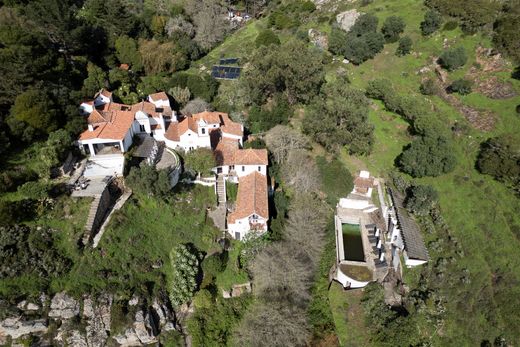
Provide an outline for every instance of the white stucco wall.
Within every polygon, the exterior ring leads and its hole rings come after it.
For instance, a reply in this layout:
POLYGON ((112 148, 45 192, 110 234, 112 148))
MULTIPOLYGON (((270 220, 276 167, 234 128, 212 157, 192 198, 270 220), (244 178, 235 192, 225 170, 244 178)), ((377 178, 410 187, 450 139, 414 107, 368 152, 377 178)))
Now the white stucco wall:
POLYGON ((246 176, 256 171, 260 172, 265 176, 267 172, 266 165, 235 165, 235 170, 238 177, 241 177, 246 176), (257 169, 260 167, 260 170, 257 169))
POLYGON ((222 132, 222 136, 223 138, 227 138, 235 140, 238 140, 240 144, 240 146, 243 146, 243 137, 239 135, 230 134, 228 133, 222 132))
MULTIPOLYGON (((228 232, 231 236, 231 237, 235 238, 235 233, 238 232, 240 233, 240 240, 242 240, 250 231, 249 218, 250 216, 244 218, 235 220, 235 223, 229 224, 228 225, 228 232)), ((260 235, 261 234, 267 231, 267 221, 266 219, 259 216, 258 215, 257 221, 258 219, 258 223, 263 223, 264 225, 263 231, 260 231, 260 235)))

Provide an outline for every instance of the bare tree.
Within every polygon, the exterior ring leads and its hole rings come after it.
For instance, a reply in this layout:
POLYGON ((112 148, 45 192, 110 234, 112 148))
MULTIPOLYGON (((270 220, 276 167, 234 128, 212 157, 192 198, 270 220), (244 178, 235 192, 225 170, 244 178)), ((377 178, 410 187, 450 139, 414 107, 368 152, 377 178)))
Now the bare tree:
POLYGON ((305 346, 309 330, 308 324, 305 317, 306 311, 293 307, 270 302, 262 302, 251 310, 246 313, 241 323, 236 330, 234 337, 235 344, 239 346, 259 346, 280 347, 305 346))
POLYGON ((308 145, 308 141, 301 133, 287 126, 281 125, 277 125, 266 133, 265 140, 269 149, 273 154, 275 161, 279 164, 285 160, 289 152, 294 149, 305 149, 308 145))
POLYGON ((297 191, 302 192, 317 192, 320 188, 321 182, 320 173, 313 158, 305 150, 299 149, 295 149, 290 151, 289 151, 286 159, 282 166, 282 173, 287 184, 297 191))
POLYGON ((186 20, 182 15, 179 15, 169 19, 166 24, 164 29, 170 38, 174 33, 178 32, 183 33, 190 37, 193 37, 195 33, 195 29, 192 23, 186 20))
POLYGON ((230 28, 230 23, 226 17, 227 12, 226 8, 222 6, 219 0, 201 0, 197 1, 189 1, 186 5, 186 10, 190 15, 196 27, 195 41, 203 48, 207 50, 210 49, 223 40, 230 28))
POLYGON ((158 40, 149 40, 141 39, 139 42, 139 51, 143 65, 147 74, 154 74, 162 72, 173 72, 186 65, 186 56, 177 50, 176 51, 173 42, 160 43, 158 40))
POLYGON ((212 110, 212 106, 201 98, 195 98, 187 103, 185 107, 181 110, 181 113, 185 115, 190 114, 194 114, 206 111, 210 111, 212 110))

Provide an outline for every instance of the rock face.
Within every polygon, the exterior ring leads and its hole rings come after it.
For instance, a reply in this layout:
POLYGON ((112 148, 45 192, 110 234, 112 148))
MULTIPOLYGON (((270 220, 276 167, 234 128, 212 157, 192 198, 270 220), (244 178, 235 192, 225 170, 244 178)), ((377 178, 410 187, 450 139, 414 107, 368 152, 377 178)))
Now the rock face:
POLYGON ((344 30, 348 32, 350 30, 362 13, 358 12, 358 11, 354 9, 352 10, 346 11, 341 13, 336 16, 336 20, 340 27, 344 30))
POLYGON ((108 295, 102 295, 95 304, 90 297, 86 297, 83 302, 83 316, 87 322, 86 331, 86 340, 89 347, 100 346, 104 346, 108 338, 108 333, 110 330, 112 297, 108 295))
POLYGON ((310 28, 308 32, 308 36, 311 43, 312 43, 317 47, 325 51, 328 47, 328 39, 327 35, 315 29, 310 28))
POLYGON ((156 338, 153 333, 153 327, 154 323, 150 319, 150 315, 143 312, 144 311, 139 310, 136 314, 134 323, 132 328, 126 329, 124 333, 116 336, 114 338, 120 345, 125 347, 146 345, 157 342, 156 338))
POLYGON ((0 322, 0 336, 5 336, 9 335, 12 339, 16 339, 22 336, 37 333, 45 333, 47 330, 46 321, 43 319, 28 321, 23 321, 19 318, 8 318, 0 322))
POLYGON ((80 305, 77 301, 63 292, 62 292, 55 295, 52 300, 50 305, 51 310, 49 313, 49 317, 53 318, 64 319, 69 319, 79 314, 80 305))

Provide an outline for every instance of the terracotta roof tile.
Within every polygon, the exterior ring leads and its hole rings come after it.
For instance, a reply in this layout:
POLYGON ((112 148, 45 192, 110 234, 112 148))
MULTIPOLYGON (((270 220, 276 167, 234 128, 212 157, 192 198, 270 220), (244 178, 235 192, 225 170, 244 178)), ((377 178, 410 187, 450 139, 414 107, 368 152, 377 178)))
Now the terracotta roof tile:
POLYGON ((268 205, 267 182, 267 177, 256 171, 239 179, 236 207, 235 211, 229 214, 228 219, 228 224, 234 223, 238 219, 245 218, 253 214, 254 214, 267 219, 269 216, 268 205))
POLYGON ((198 132, 198 128, 196 120, 191 117, 186 117, 179 122, 174 122, 170 124, 165 134, 166 138, 172 141, 180 141, 180 136, 187 132, 189 129, 196 133, 198 132))
POLYGON ((131 111, 115 111, 111 113, 110 120, 100 123, 96 124, 93 131, 85 130, 80 136, 79 140, 87 140, 96 138, 105 139, 123 140, 125 136, 131 127, 134 120, 134 113, 131 111))
POLYGON ((243 128, 241 124, 229 121, 230 122, 228 122, 220 128, 223 133, 226 133, 239 136, 243 136, 243 128))
POLYGON ((242 149, 235 152, 234 161, 234 165, 268 165, 268 155, 266 149, 242 149))
POLYGON ((225 138, 221 138, 215 148, 214 153, 217 165, 219 166, 228 165, 234 165, 235 152, 239 150, 238 141, 236 140, 225 138))
POLYGON ((160 91, 162 92, 159 92, 152 94, 149 95, 149 98, 155 101, 162 100, 169 101, 169 99, 167 95, 164 91, 160 91))

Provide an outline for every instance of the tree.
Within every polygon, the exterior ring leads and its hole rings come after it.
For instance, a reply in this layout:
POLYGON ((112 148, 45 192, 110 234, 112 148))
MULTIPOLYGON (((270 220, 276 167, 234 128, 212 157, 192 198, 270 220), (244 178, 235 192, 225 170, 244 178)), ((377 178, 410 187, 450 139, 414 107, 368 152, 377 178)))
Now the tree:
POLYGON ((437 203, 438 197, 438 193, 432 186, 428 185, 413 185, 407 189, 406 195, 406 199, 405 204, 407 209, 414 214, 418 216, 425 216, 429 214, 433 206, 437 203))
POLYGON ((401 17, 397 16, 391 16, 386 18, 383 24, 381 31, 385 38, 386 42, 396 42, 399 38, 399 34, 403 33, 406 25, 405 25, 404 21, 401 17))
POLYGON ((230 23, 226 18, 227 11, 218 0, 203 0, 199 1, 191 1, 186 4, 186 11, 190 14, 196 29, 195 40, 204 50, 208 51, 217 44, 222 41, 230 29, 230 23))
POLYGON ((424 19, 420 24, 422 35, 426 36, 430 35, 439 29, 442 23, 442 17, 437 11, 433 10, 428 10, 425 14, 424 19))
POLYGON ((471 93, 472 89, 472 83, 470 80, 462 79, 456 79, 449 87, 449 91, 457 93, 461 95, 466 95, 471 93))
POLYGON ((118 59, 121 63, 129 64, 134 71, 139 71, 142 67, 141 57, 139 52, 137 43, 134 39, 127 36, 121 36, 116 39, 115 43, 116 55, 118 59))
POLYGON ((520 191, 520 138, 515 134, 505 134, 486 140, 481 146, 477 161, 477 168, 481 173, 493 176, 497 180, 503 182, 512 186, 515 190, 520 191))
POLYGON ((299 149, 288 151, 288 155, 286 160, 282 165, 282 170, 283 176, 287 178, 286 184, 294 189, 294 190, 302 192, 317 192, 320 188, 320 174, 313 158, 308 155, 307 151, 299 149))
POLYGON ((439 58, 439 62, 441 66, 449 71, 455 70, 465 65, 467 61, 467 56, 465 51, 463 47, 458 47, 456 48, 451 48, 444 51, 439 58))
POLYGON ((51 97, 44 89, 40 89, 36 87, 32 87, 17 96, 10 112, 11 117, 19 122, 24 122, 33 128, 41 131, 45 133, 49 133, 57 129, 59 122, 58 113, 56 109, 56 106, 51 97))
POLYGON ((300 102, 308 102, 318 91, 324 80, 322 57, 321 53, 316 49, 307 47, 303 42, 292 40, 278 46, 261 46, 251 58, 250 67, 244 71, 241 81, 252 102, 262 106, 268 98, 282 93, 290 105, 300 102))
POLYGON ((493 42, 495 46, 499 51, 508 56, 517 64, 520 64, 520 32, 518 29, 520 26, 520 13, 507 13, 502 16, 496 21, 494 34, 493 38, 493 42))
POLYGON ((184 15, 178 15, 169 19, 165 26, 165 31, 169 37, 175 36, 173 35, 177 33, 181 33, 191 38, 195 35, 195 30, 193 24, 186 19, 184 15))
POLYGON ((37 172, 40 177, 46 178, 50 177, 51 169, 59 165, 64 159, 65 154, 70 150, 72 143, 72 139, 70 135, 67 131, 60 129, 50 134, 47 140, 38 152, 38 160, 36 163, 37 172))
POLYGON ((42 200, 48 197, 49 192, 51 187, 49 183, 45 181, 31 181, 23 184, 22 186, 18 187, 18 193, 22 196, 27 199, 42 200))
POLYGON ((199 258, 198 251, 188 248, 186 245, 182 244, 174 248, 170 253, 170 260, 173 271, 169 288, 169 297, 173 307, 177 308, 183 304, 190 301, 197 286, 196 277, 199 271, 199 258))
POLYGON ((267 344, 274 347, 302 346, 306 344, 309 331, 308 323, 305 317, 305 312, 284 304, 276 304, 266 301, 259 304, 246 312, 240 324, 235 331, 234 340, 237 345, 244 346, 262 346, 267 344))
POLYGON ((330 150, 336 150, 344 146, 348 149, 350 153, 365 154, 370 152, 373 140, 373 127, 368 121, 368 101, 363 92, 350 87, 345 79, 340 79, 333 83, 329 83, 324 86, 322 93, 322 97, 316 98, 314 102, 306 113, 304 119, 303 128, 304 132, 312 137, 319 143, 323 145, 330 150))
POLYGON ((195 98, 187 103, 185 107, 181 110, 182 115, 187 115, 194 114, 206 111, 211 111, 213 110, 212 105, 200 98, 195 98))
POLYGON ((397 161, 402 171, 409 174, 413 177, 436 176, 452 171, 455 167, 456 163, 456 158, 453 152, 453 146, 446 136, 429 134, 428 136, 422 136, 414 139, 410 145, 404 149, 397 161))
POLYGON ((266 144, 273 156, 276 163, 279 164, 285 161, 290 151, 297 149, 303 149, 307 148, 309 144, 307 139, 299 132, 287 126, 282 125, 278 125, 266 132, 265 140, 266 144))
POLYGON ((247 121, 252 133, 257 133, 266 131, 279 124, 287 124, 292 113, 292 110, 286 99, 278 95, 277 95, 271 104, 267 107, 261 108, 257 106, 253 106, 250 111, 247 121))
POLYGON ((420 90, 421 94, 426 95, 433 95, 437 94, 438 90, 438 89, 433 79, 429 78, 422 82, 420 86, 420 90))
POLYGON ((216 166, 215 158, 211 149, 207 148, 199 148, 189 151, 185 156, 185 160, 184 164, 186 168, 195 171, 199 175, 204 174, 210 172, 212 168, 216 166))
POLYGON ((139 42, 139 52, 141 56, 142 63, 147 74, 155 74, 163 72, 173 72, 184 68, 187 66, 188 62, 186 55, 175 49, 175 44, 172 42, 161 43, 155 39, 151 40, 147 40, 141 39, 139 42))
POLYGON ((255 40, 255 43, 256 47, 265 46, 269 46, 272 44, 276 45, 280 45, 280 40, 276 34, 271 30, 269 29, 265 29, 267 30, 262 30, 257 36, 255 40))
POLYGON ((410 37, 406 36, 405 36, 401 38, 400 37, 398 46, 396 50, 396 55, 399 56, 403 56, 409 54, 411 50, 413 42, 412 41, 410 37))
POLYGON ((98 91, 106 86, 107 77, 105 72, 99 67, 94 64, 89 62, 87 65, 87 69, 88 77, 84 80, 82 90, 82 96, 92 98, 98 91))
POLYGON ((156 170, 154 167, 144 162, 140 166, 131 168, 130 172, 125 181, 137 193, 147 196, 164 197, 168 195, 171 190, 170 181, 167 170, 156 170))
POLYGON ((191 97, 191 93, 189 89, 187 87, 181 88, 180 86, 176 86, 172 88, 170 88, 169 92, 177 103, 181 106, 185 106, 189 101, 191 97))

